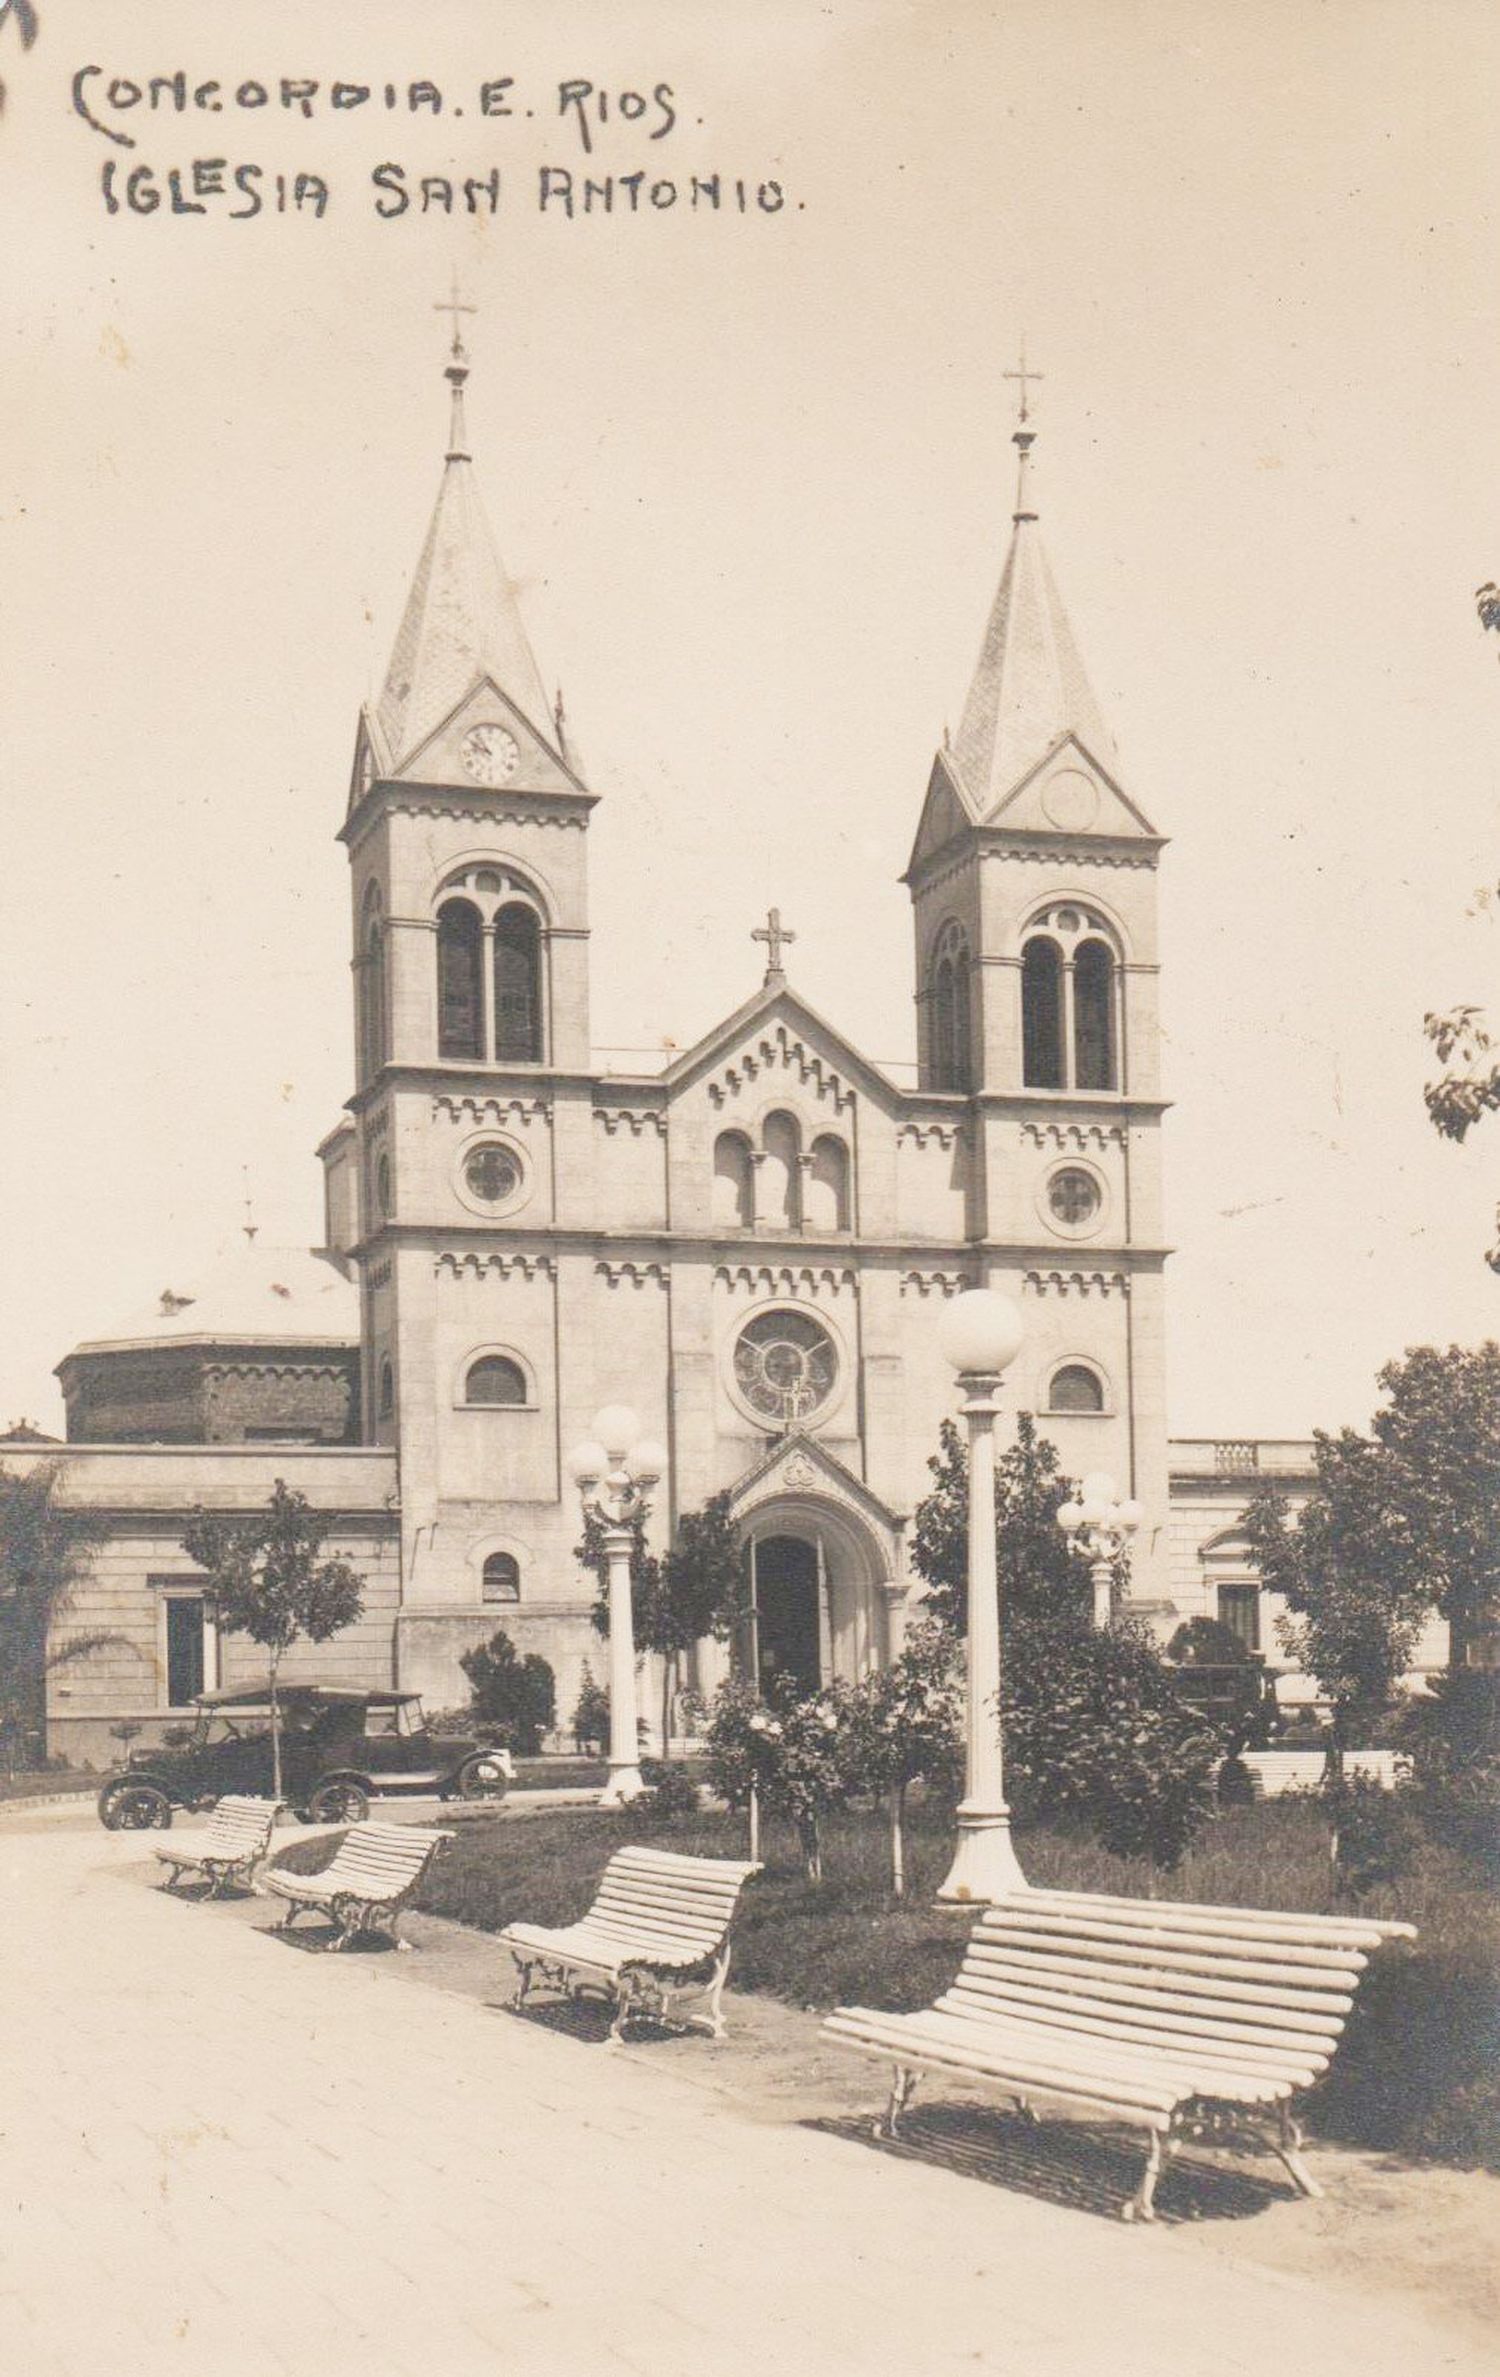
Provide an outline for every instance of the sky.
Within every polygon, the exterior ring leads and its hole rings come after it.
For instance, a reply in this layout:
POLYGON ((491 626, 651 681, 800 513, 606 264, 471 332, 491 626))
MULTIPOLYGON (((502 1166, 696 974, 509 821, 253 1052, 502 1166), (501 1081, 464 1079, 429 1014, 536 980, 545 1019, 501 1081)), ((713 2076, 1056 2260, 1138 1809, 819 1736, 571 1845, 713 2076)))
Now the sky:
POLYGON ((1175 1434, 1290 1434, 1369 1418, 1379 1365, 1415 1342, 1475 1342, 1498 1329, 1500 1281, 1483 1265, 1500 1190, 1500 1122, 1455 1150, 1425 1123, 1423 1012, 1498 994, 1500 641, 1479 631, 1472 593, 1500 571, 1496 258, 1500 21, 1486 0, 1023 4, 640 5, 436 0, 247 13, 229 0, 42 0, 35 47, 0 23, 0 320, 4 983, 0 1001, 0 1417, 61 1424, 52 1366, 71 1345, 201 1272, 252 1211, 264 1240, 308 1245, 322 1234, 316 1147, 352 1086, 344 809, 359 704, 378 687, 438 482, 446 428, 441 300, 455 272, 471 301, 470 438, 504 556, 600 802, 591 833, 593 1016, 607 1064, 638 1071, 755 990, 764 956, 748 937, 773 902, 795 929, 793 986, 903 1080, 915 1050, 906 860, 934 748, 960 709, 1010 529, 1014 369, 1023 339, 1037 370, 1035 485, 1047 547, 1132 794, 1171 841, 1163 862, 1170 1421, 1175 1434), (421 211, 420 177, 498 169, 499 213, 421 211), (128 90, 175 71, 222 85, 222 108, 150 113, 128 90), (167 176, 200 160, 229 192, 174 213, 167 176), (328 210, 277 211, 276 175, 322 175, 328 210), (582 213, 582 178, 614 174, 614 211, 582 213), (280 101, 282 77, 317 83, 310 119, 280 101), (443 115, 406 103, 414 80, 440 88, 443 115), (689 193, 717 173, 717 213, 689 193))

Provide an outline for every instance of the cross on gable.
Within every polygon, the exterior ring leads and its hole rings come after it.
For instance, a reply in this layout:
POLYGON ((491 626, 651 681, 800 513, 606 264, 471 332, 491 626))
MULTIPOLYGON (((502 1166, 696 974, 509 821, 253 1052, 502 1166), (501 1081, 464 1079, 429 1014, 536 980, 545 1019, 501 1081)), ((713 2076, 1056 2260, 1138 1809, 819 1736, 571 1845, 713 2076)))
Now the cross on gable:
POLYGON ((755 928, 751 935, 752 941, 767 945, 768 957, 764 986, 768 987, 785 980, 782 953, 784 947, 796 940, 796 932, 783 927, 778 907, 769 909, 765 928, 755 928))

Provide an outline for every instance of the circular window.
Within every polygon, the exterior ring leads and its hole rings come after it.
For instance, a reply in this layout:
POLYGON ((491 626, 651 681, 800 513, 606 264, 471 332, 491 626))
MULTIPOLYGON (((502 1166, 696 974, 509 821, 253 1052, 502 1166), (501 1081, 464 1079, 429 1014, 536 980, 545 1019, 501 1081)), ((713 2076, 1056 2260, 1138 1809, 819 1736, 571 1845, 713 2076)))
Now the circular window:
POLYGON ((821 1323, 805 1312, 781 1310, 758 1314, 745 1325, 734 1348, 734 1375, 737 1388, 749 1407, 760 1415, 783 1422, 799 1421, 812 1415, 828 1402, 836 1384, 838 1363, 833 1340, 821 1323))
POLYGON ((1092 1173, 1076 1166, 1066 1166, 1050 1175, 1047 1187, 1048 1211, 1054 1220, 1066 1229, 1083 1229, 1098 1217, 1103 1201, 1100 1185, 1092 1173))
POLYGON ((506 1147, 495 1144, 482 1144, 471 1149, 463 1161, 463 1180, 471 1195, 485 1205, 499 1206, 509 1202, 519 1190, 524 1175, 518 1157, 506 1147))

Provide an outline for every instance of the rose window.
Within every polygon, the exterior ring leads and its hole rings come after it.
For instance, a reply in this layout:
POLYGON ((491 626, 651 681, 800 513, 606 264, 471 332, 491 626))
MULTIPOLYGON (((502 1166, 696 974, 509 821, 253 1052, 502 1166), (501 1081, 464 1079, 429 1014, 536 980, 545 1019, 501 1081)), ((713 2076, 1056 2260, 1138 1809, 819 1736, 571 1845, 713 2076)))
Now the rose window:
POLYGON ((756 1412, 785 1424, 806 1419, 828 1402, 837 1380, 837 1357, 832 1339, 820 1323, 806 1312, 778 1311, 759 1314, 744 1326, 734 1352, 735 1381, 743 1398, 756 1412))

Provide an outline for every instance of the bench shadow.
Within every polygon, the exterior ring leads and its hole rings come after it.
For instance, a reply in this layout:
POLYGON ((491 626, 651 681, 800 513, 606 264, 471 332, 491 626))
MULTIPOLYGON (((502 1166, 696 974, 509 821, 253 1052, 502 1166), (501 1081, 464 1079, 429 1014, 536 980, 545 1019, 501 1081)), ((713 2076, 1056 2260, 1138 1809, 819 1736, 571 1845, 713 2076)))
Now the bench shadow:
POLYGON ((257 1927, 261 1936, 294 1950, 311 1955, 334 1954, 352 1956, 370 1953, 395 1954, 400 1952, 401 1941, 382 1934, 358 1933, 341 1949, 335 1948, 340 1934, 334 1925, 300 1926, 288 1931, 274 1923, 257 1927))
MULTIPOLYGON (((588 2044, 603 2046, 610 2034, 614 2016, 614 2007, 603 1999, 586 1997, 530 2000, 518 2008, 507 1998, 486 2000, 493 2009, 517 2020, 588 2044)), ((672 2044, 682 2039, 683 2031, 667 2023, 658 2023, 644 2013, 634 2016, 627 2027, 624 2042, 633 2048, 672 2044)))
MULTIPOLYGON (((1022 2114, 956 2103, 938 2103, 906 2112, 900 2139, 874 2135, 873 2115, 813 2117, 800 2125, 896 2158, 929 2164, 1038 2200, 1120 2222, 1121 2210, 1140 2182, 1146 2143, 1141 2132, 1058 2122, 1033 2123, 1022 2114)), ((1173 2160, 1159 2183, 1155 2203, 1158 2225, 1252 2218, 1289 2193, 1279 2179, 1261 2180, 1251 2174, 1184 2154, 1173 2160)))

